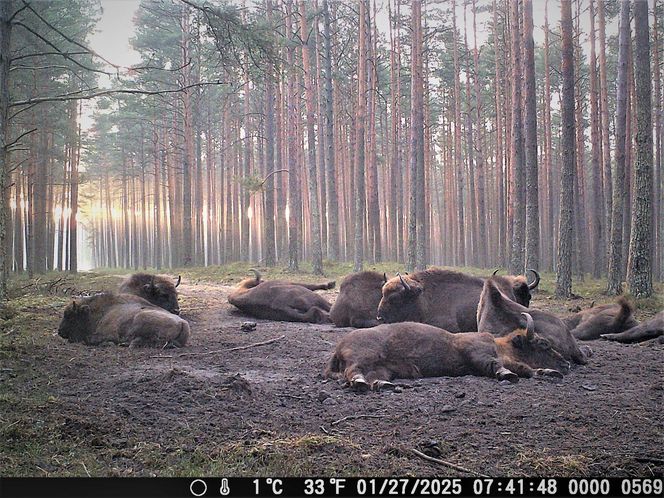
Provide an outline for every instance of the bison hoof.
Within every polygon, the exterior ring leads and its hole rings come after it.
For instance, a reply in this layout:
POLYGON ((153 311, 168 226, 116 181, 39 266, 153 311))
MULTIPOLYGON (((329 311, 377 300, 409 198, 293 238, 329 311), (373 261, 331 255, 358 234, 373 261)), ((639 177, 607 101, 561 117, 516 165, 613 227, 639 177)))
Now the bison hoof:
POLYGON ((562 373, 557 370, 551 369, 543 369, 541 368, 536 370, 537 374, 539 375, 553 377, 559 378, 563 378, 564 376, 562 373))
POLYGON ((588 346, 586 345, 580 346, 580 350, 585 357, 588 358, 592 357, 593 353, 592 349, 588 346))
POLYGON ((506 380, 510 382, 510 383, 514 383, 518 382, 518 375, 504 367, 502 367, 496 372, 496 376, 499 381, 506 380))
POLYGON ((371 386, 373 391, 379 391, 385 389, 393 389, 397 387, 396 385, 388 381, 382 380, 375 380, 372 384, 371 386))
POLYGON ((615 341, 617 340, 615 336, 618 334, 601 334, 600 337, 601 338, 606 340, 615 341))
POLYGON ((364 392, 368 391, 370 387, 366 380, 361 375, 357 375, 352 378, 350 382, 350 387, 356 391, 360 392, 364 392))

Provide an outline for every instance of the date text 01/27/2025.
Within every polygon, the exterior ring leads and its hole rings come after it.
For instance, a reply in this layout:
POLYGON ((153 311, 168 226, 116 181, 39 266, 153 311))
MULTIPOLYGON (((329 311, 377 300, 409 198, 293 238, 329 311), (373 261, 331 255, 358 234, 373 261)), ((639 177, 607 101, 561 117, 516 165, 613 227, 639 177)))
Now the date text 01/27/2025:
POLYGON ((447 496, 628 496, 634 495, 651 496, 661 496, 664 488, 663 480, 659 478, 412 478, 322 478, 282 479, 272 478, 252 479, 255 496, 392 496, 402 495, 447 496))

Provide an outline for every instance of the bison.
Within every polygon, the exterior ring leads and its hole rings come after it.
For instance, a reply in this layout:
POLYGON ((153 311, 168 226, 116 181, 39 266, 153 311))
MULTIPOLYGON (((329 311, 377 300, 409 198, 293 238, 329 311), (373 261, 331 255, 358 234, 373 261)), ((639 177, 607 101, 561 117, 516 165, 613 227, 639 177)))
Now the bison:
POLYGON ((323 284, 309 284, 290 282, 278 280, 270 281, 263 281, 259 272, 251 269, 255 274, 255 278, 248 278, 241 281, 236 289, 229 294, 228 301, 246 314, 259 318, 274 320, 303 322, 320 323, 329 322, 330 303, 322 297, 312 291, 331 289, 336 285, 334 281, 323 284))
POLYGON ((554 348, 566 359, 578 364, 587 364, 586 356, 591 354, 590 349, 586 347, 586 355, 581 351, 570 331, 563 321, 552 313, 541 310, 528 308, 512 300, 502 292, 495 277, 491 277, 485 281, 477 311, 477 320, 480 331, 488 332, 496 336, 503 336, 509 334, 520 325, 522 313, 527 312, 531 314, 534 321, 536 333, 550 341, 554 348))
MULTIPOLYGON (((378 320, 387 323, 406 321, 412 321, 430 324, 452 332, 469 332, 478 330, 476 314, 477 308, 484 283, 484 279, 449 270, 439 269, 431 269, 404 276, 399 274, 385 283, 382 289, 382 297, 378 307, 378 320)), ((532 290, 536 288, 540 280, 539 274, 534 270, 530 270, 536 278, 529 284, 524 276, 496 276, 492 277, 497 286, 511 299, 527 307, 530 302, 532 290)))
POLYGON ((168 346, 181 347, 185 345, 190 333, 189 324, 183 319, 174 315, 138 296, 126 294, 102 293, 75 300, 65 308, 63 317, 59 325, 58 334, 72 342, 82 342, 86 344, 93 345, 109 342, 135 347, 140 346, 150 346, 161 347, 168 346))
POLYGON ((601 305, 592 307, 586 310, 581 311, 563 319, 563 321, 570 330, 573 336, 579 340, 590 340, 599 339, 600 334, 619 333, 638 325, 633 315, 633 307, 624 297, 620 297, 616 303, 601 305))
POLYGON ((535 334, 533 321, 528 313, 524 313, 526 320, 526 329, 520 326, 504 337, 495 337, 491 334, 474 332, 454 334, 431 325, 409 322, 382 325, 372 328, 352 331, 341 339, 324 373, 326 377, 336 378, 342 377, 356 390, 365 391, 369 389, 378 390, 384 387, 392 387, 391 379, 400 378, 477 375, 517 382, 519 377, 532 377, 534 373, 559 377, 569 371, 569 362, 551 347, 551 343, 535 334))
POLYGON ((354 273, 346 277, 340 286, 340 292, 330 311, 330 320, 338 327, 349 327, 364 328, 376 326, 380 323, 376 320, 378 306, 382 296, 382 286, 388 281, 385 273, 381 274, 374 271, 364 271, 362 272, 354 273))
POLYGON ((155 305, 175 314, 180 315, 180 310, 178 300, 178 294, 176 289, 182 280, 180 275, 175 283, 169 277, 144 273, 135 273, 123 281, 118 289, 120 293, 134 294, 143 298, 155 305))
POLYGON ((624 343, 629 343, 640 342, 659 337, 664 335, 664 310, 653 317, 653 318, 629 329, 621 333, 602 334, 600 337, 607 340, 616 341, 624 343))

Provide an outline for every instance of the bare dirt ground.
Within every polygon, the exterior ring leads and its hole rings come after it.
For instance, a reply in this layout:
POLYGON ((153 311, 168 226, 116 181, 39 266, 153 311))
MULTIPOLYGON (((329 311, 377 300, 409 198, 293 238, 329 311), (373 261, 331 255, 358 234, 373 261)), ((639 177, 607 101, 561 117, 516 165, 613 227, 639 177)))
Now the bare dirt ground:
MULTIPOLYGON (((651 476, 664 474, 664 345, 656 341, 633 345, 591 341, 594 354, 587 366, 576 368, 562 380, 524 379, 514 385, 503 385, 490 378, 466 377, 399 381, 401 392, 356 394, 335 381, 322 379, 322 371, 337 341, 352 329, 337 329, 332 326, 256 320, 256 331, 242 332, 239 324, 248 319, 232 309, 226 299, 230 286, 185 283, 180 287, 183 316, 192 323, 190 346, 179 350, 134 349, 70 344, 55 335, 60 309, 48 309, 43 332, 49 339, 15 346, 11 354, 0 355, 0 467, 6 475, 216 475, 239 476, 264 475, 473 475, 415 457, 411 448, 484 475, 615 476, 651 476), (269 344, 229 350, 275 339, 269 344)), ((551 307, 550 301, 538 297, 532 306, 551 307)), ((333 301, 337 290, 324 293, 333 301)))

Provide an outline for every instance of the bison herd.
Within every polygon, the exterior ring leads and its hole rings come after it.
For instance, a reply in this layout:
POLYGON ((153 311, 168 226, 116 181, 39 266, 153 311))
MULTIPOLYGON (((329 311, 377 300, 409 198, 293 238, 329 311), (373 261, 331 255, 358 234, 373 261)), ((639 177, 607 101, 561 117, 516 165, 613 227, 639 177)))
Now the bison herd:
MULTIPOLYGON (((533 277, 494 274, 486 278, 478 278, 455 271, 434 268, 410 274, 398 274, 389 280, 386 274, 368 271, 351 274, 342 281, 338 297, 333 305, 314 291, 333 289, 335 282, 314 285, 280 280, 265 281, 255 269, 253 277, 242 280, 228 296, 228 301, 246 315, 272 320, 334 324, 338 327, 353 327, 357 329, 346 334, 338 343, 325 370, 325 377, 344 379, 354 390, 363 391, 394 387, 392 380, 400 378, 476 375, 514 382, 520 377, 539 375, 563 377, 573 364, 585 364, 592 353, 590 347, 578 345, 577 340, 605 339, 622 342, 637 342, 664 335, 664 311, 640 325, 633 317, 633 307, 624 297, 611 304, 601 305, 561 318, 550 312, 529 307, 533 291, 540 282, 539 273, 529 270, 533 277)), ((70 341, 95 345, 108 342, 130 346, 181 347, 186 345, 190 332, 189 323, 180 317, 177 288, 181 280, 139 272, 124 280, 117 291, 79 298, 66 307, 57 333, 70 341)))

